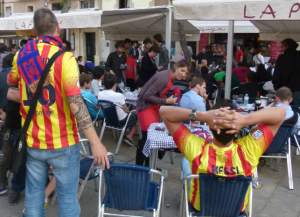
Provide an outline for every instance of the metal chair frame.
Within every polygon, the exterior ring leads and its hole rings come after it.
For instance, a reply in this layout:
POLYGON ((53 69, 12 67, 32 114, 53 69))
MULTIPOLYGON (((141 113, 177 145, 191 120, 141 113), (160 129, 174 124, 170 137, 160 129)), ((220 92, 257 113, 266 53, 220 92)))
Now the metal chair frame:
POLYGON ((95 124, 97 121, 98 117, 101 112, 101 107, 99 107, 99 106, 94 104, 94 103, 89 100, 85 98, 83 98, 84 101, 89 103, 95 107, 96 109, 97 107, 98 112, 94 120, 92 120, 94 126, 95 128, 95 124))
MULTIPOLYGON (((182 171, 181 174, 181 179, 183 183, 182 191, 181 194, 181 198, 179 216, 182 217, 193 217, 193 213, 191 212, 189 212, 189 198, 188 185, 188 181, 194 179, 199 179, 199 174, 197 175, 191 175, 187 176, 186 173, 187 172, 182 171)), ((248 205, 248 217, 252 217, 252 200, 253 202, 252 181, 250 184, 250 191, 248 205)), ((200 185, 199 188, 201 187, 200 185)), ((223 176, 222 178, 224 178, 223 176)))
MULTIPOLYGON (((156 174, 161 176, 160 179, 158 201, 157 210, 153 209, 153 217, 164 217, 164 182, 167 181, 168 175, 168 174, 167 170, 157 171, 159 170, 150 169, 150 173, 152 174, 156 174)), ((105 182, 103 182, 103 171, 101 167, 100 166, 99 177, 99 194, 98 199, 99 203, 98 208, 98 217, 111 216, 131 217, 145 217, 143 216, 135 216, 131 215, 119 214, 107 213, 105 210, 105 204, 102 204, 102 200, 104 199, 105 193, 105 185, 104 187, 105 182)))
MULTIPOLYGON (((278 153, 277 156, 265 155, 260 156, 263 158, 277 159, 276 166, 275 165, 275 170, 278 171, 278 164, 280 159, 286 159, 287 161, 288 178, 289 180, 289 189, 292 190, 293 190, 293 179, 292 168, 291 151, 291 137, 289 137, 287 142, 287 149, 284 157, 283 155, 282 157, 281 153, 278 153)), ((257 179, 258 179, 258 174, 257 167, 254 174, 254 178, 257 179)), ((272 144, 271 142, 270 147, 272 144)))
MULTIPOLYGON (((127 119, 125 125, 121 128, 111 126, 107 126, 106 119, 105 117, 103 123, 103 125, 100 134, 100 141, 102 141, 103 136, 105 129, 105 128, 109 128, 115 130, 121 131, 121 134, 118 141, 117 147, 115 153, 115 155, 117 155, 119 151, 123 138, 124 134, 128 124, 128 122, 132 113, 136 111, 136 110, 129 111, 125 108, 117 103, 114 103, 110 101, 104 100, 99 100, 100 104, 101 102, 105 103, 109 103, 116 106, 120 107, 122 109, 128 114, 127 119)), ((137 121, 138 123, 138 120, 137 121)), ((114 134, 114 131, 113 132, 114 134)))

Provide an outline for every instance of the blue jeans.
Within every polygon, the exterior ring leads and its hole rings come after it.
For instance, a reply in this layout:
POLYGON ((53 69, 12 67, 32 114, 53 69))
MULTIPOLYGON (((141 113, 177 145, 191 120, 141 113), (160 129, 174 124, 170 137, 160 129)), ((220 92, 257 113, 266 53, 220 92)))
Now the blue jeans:
POLYGON ((25 204, 26 216, 33 217, 44 217, 44 211, 45 191, 49 166, 53 166, 53 171, 56 181, 56 189, 58 194, 59 216, 62 217, 79 217, 81 210, 77 198, 77 194, 79 181, 80 159, 80 146, 78 144, 64 148, 52 150, 44 150, 29 148, 27 148, 27 157, 26 166, 27 170, 26 177, 26 189, 25 204))
MULTIPOLYGON (((25 188, 25 184, 26 170, 22 170, 17 173, 13 175, 12 182, 12 190, 17 193, 21 193, 24 189, 25 188)), ((21 131, 13 131, 13 129, 10 133, 10 139, 11 147, 13 148, 14 145, 19 136, 19 132, 21 131)))
MULTIPOLYGON (((183 157, 181 165, 181 171, 185 171, 187 176, 191 175, 192 173, 191 174, 190 164, 188 160, 184 157, 183 157)), ((188 193, 190 190, 190 184, 192 180, 188 180, 188 193)))

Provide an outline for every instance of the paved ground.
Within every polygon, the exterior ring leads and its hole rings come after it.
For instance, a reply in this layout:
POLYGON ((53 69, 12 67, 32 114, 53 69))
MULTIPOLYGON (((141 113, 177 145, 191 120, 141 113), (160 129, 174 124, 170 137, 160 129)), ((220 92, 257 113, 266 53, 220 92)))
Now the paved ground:
MULTIPOLYGON (((259 177, 263 185, 261 189, 254 189, 253 206, 253 217, 280 217, 284 216, 289 217, 300 217, 300 168, 297 166, 300 165, 300 156, 295 156, 295 149, 293 149, 293 166, 294 190, 289 190, 288 187, 286 160, 281 160, 279 167, 279 172, 275 172, 273 168, 266 165, 259 169, 259 177)), ((165 208, 165 217, 173 217, 178 216, 180 200, 180 188, 181 184, 180 179, 180 166, 182 155, 176 153, 174 165, 170 163, 169 154, 166 154, 165 158, 158 162, 158 167, 161 168, 167 169, 169 174, 169 180, 166 184, 165 199, 165 205, 169 204, 169 208, 165 208)), ((91 181, 87 183, 80 200, 81 210, 81 216, 88 217, 97 217, 98 195, 94 188, 94 182, 91 181)), ((20 217, 24 203, 24 193, 22 193, 20 203, 15 206, 10 206, 8 202, 8 194, 2 195, 0 197, 0 217, 20 217)), ((116 163, 124 163, 135 164, 136 147, 131 147, 123 143, 120 149, 119 155, 116 156, 116 163)), ((117 142, 113 140, 112 133, 107 129, 103 141, 109 151, 114 152, 116 147, 117 142)), ((58 207, 57 202, 54 206, 50 206, 48 212, 47 217, 58 217, 58 207)), ((139 212, 135 214, 147 216, 151 216, 151 214, 146 212, 144 213, 139 212)), ((112 211, 119 212, 121 211, 109 210, 112 211)))

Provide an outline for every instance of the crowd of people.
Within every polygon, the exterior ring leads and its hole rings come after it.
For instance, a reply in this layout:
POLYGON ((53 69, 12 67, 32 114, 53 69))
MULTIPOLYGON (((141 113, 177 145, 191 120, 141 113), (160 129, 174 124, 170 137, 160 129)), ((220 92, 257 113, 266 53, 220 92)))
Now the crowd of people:
MULTIPOLYGON (((20 193, 26 188, 24 216, 37 217, 44 216, 47 210, 48 197, 56 187, 59 201, 59 216, 70 217, 79 216, 81 211, 77 198, 79 175, 80 149, 78 131, 81 130, 90 143, 96 165, 102 165, 102 169, 109 169, 110 165, 105 147, 99 139, 93 126, 92 120, 104 120, 104 112, 94 109, 99 100, 108 100, 121 106, 115 108, 120 124, 139 121, 142 136, 136 145, 133 138, 138 128, 137 124, 132 124, 123 139, 130 146, 137 146, 136 155, 136 165, 149 166, 149 159, 143 153, 150 125, 158 122, 162 119, 178 148, 183 155, 182 170, 189 174, 206 173, 226 177, 234 177, 238 175, 252 176, 261 156, 271 143, 282 123, 300 124, 299 115, 292 110, 290 104, 300 106, 300 90, 297 81, 300 67, 298 59, 297 43, 291 39, 282 40, 282 53, 276 61, 265 63, 261 50, 248 47, 244 53, 240 44, 236 46, 235 60, 238 66, 232 69, 231 89, 238 89, 238 94, 247 94, 253 98, 258 95, 264 95, 269 91, 276 91, 276 105, 245 115, 236 112, 236 106, 228 99, 220 99, 214 104, 211 98, 215 88, 224 88, 226 83, 226 60, 220 60, 215 68, 213 64, 213 54, 209 46, 204 47, 193 62, 188 61, 183 58, 169 69, 170 55, 165 45, 161 34, 154 35, 153 40, 146 38, 142 45, 127 38, 123 41, 116 42, 114 52, 110 53, 105 64, 97 66, 90 57, 84 62, 82 55, 76 59, 70 51, 70 44, 59 37, 60 31, 59 25, 53 12, 46 8, 40 8, 34 14, 34 32, 38 39, 28 41, 22 40, 19 47, 14 44, 8 50, 4 44, 0 44, 0 102, 1 114, 0 137, 2 144, 2 157, 0 161, 0 194, 6 194, 8 185, 7 174, 13 146, 17 140, 28 113, 45 65, 34 65, 45 59, 49 59, 60 50, 66 50, 55 62, 47 77, 43 87, 43 94, 39 97, 35 112, 27 132, 27 151, 26 168, 15 173, 12 180, 12 187, 8 200, 12 206, 20 201, 20 193), (208 124, 213 135, 213 142, 209 143, 195 135, 181 122, 198 121, 208 124), (139 89, 136 105, 136 111, 129 116, 126 111, 130 110, 122 93, 126 87, 132 91, 139 89), (236 141, 235 136, 242 127, 259 124, 251 134, 236 141), (187 88, 175 95, 171 93, 176 82, 186 83, 187 88), (49 170, 53 175, 51 180, 47 180, 49 170), (85 103, 85 99, 92 103, 85 103)), ((197 180, 189 184, 189 199, 195 209, 200 210, 200 198, 197 180)), ((188 49, 193 57, 192 49, 188 49)), ((241 211, 245 210, 246 202, 241 211)))

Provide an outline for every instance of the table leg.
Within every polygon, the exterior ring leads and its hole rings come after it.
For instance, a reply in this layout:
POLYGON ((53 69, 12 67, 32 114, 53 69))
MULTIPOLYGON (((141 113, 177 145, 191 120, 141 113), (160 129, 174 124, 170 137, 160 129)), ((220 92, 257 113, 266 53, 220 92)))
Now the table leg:
MULTIPOLYGON (((152 169, 156 169, 158 154, 158 149, 150 149, 149 164, 150 168, 152 169)), ((151 181, 155 180, 154 179, 154 175, 155 174, 151 173, 151 181)))

